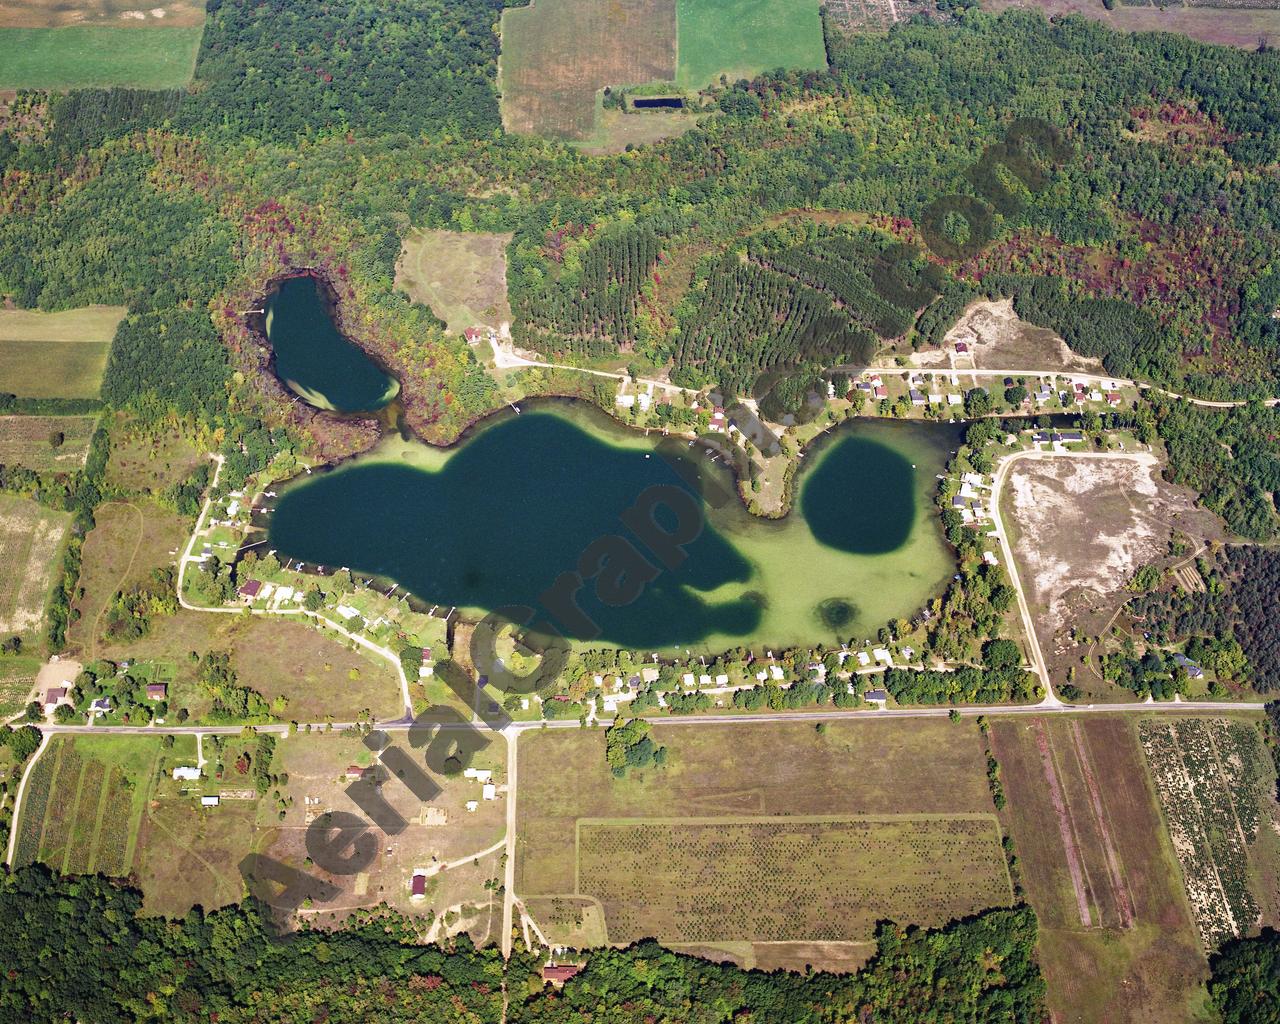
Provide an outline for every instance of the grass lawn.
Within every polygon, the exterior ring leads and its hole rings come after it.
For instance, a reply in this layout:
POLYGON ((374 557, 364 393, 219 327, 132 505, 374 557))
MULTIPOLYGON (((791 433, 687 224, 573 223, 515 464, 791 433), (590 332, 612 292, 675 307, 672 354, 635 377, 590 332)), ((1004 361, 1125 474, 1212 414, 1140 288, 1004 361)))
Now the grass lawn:
POLYGON ((19 635, 34 648, 43 635, 44 614, 54 580, 63 540, 71 518, 68 514, 50 510, 32 501, 7 495, 0 495, 0 565, 5 569, 0 574, 0 636, 19 635))
POLYGON ((67 472, 83 468, 87 455, 89 444, 97 422, 97 416, 0 416, 0 464, 25 467, 38 472, 67 472), (61 435, 61 440, 55 445, 56 435, 61 435))
POLYGON ((731 82, 775 68, 818 69, 827 63, 817 0, 677 0, 678 41, 677 83, 684 89, 695 90, 707 87, 724 73, 731 82))
MULTIPOLYGON (((27 397, 93 398, 98 396, 110 346, 117 325, 125 313, 124 307, 92 306, 54 313, 25 310, 0 310, 0 391, 27 397)), ((0 30, 0 70, 0 89, 7 70, 4 39, 6 32, 23 30, 0 30)))
POLYGON ((667 766, 616 780, 604 761, 604 729, 526 733, 520 740, 516 892, 549 916, 538 923, 562 941, 625 941, 645 933, 683 944, 754 940, 756 957, 771 943, 834 943, 815 952, 814 966, 845 963, 872 934, 876 918, 893 917, 903 923, 932 924, 1011 900, 978 730, 973 722, 830 722, 822 734, 810 722, 691 727, 655 724, 653 740, 667 747, 667 766), (835 914, 820 910, 836 891, 847 892, 851 904, 835 914))
POLYGON ((122 86, 156 89, 183 87, 191 78, 204 27, 158 27, 70 26, 58 28, 0 28, 0 89, 68 90, 78 88, 122 86))

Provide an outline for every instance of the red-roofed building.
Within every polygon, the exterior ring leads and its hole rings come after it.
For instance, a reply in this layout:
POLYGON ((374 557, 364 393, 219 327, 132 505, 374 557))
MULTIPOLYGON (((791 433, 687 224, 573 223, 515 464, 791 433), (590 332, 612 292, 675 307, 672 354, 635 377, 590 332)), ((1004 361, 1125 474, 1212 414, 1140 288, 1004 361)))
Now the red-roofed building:
POLYGON ((557 986, 561 986, 568 980, 582 971, 585 965, 581 964, 565 964, 561 965, 549 964, 542 967, 542 975, 544 982, 549 982, 557 986))
POLYGON ((354 765, 350 765, 346 771, 346 778, 351 781, 362 779, 367 769, 354 765))
POLYGON ((416 900, 420 900, 425 899, 427 878, 425 874, 421 872, 415 872, 412 877, 411 882, 411 899, 416 900))
POLYGON ((257 580, 248 580, 239 588, 238 592, 240 596, 248 600, 252 600, 257 597, 263 584, 257 580))
POLYGON ((464 328, 464 336, 468 343, 472 345, 478 344, 482 337, 482 332, 480 328, 476 327, 464 328))
POLYGON ((147 685, 146 690, 147 700, 162 701, 167 698, 167 688, 165 684, 161 683, 152 683, 147 685))

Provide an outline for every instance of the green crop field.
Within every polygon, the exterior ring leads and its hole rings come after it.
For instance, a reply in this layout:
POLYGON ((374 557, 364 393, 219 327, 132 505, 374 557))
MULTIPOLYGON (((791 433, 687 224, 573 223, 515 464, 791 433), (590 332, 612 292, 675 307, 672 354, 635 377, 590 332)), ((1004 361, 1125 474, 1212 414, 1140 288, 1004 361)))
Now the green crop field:
POLYGON ((26 655, 0 656, 0 718, 6 718, 22 710, 25 706, 41 663, 39 658, 26 655))
POLYGON ((53 28, 0 28, 0 89, 67 90, 77 88, 123 86, 154 89, 182 87, 191 79, 204 27, 126 27, 85 25, 53 28))
POLYGON ((33 416, 0 416, 0 465, 21 466, 40 472, 65 472, 84 468, 90 441, 97 423, 97 416, 33 416))
POLYGON ((825 67, 826 60, 818 0, 677 0, 678 58, 677 82, 682 88, 694 90, 706 87, 724 74, 730 82, 776 68, 813 69, 825 67))
MULTIPOLYGON (((31 398, 97 398, 115 328, 125 313, 124 307, 92 306, 53 313, 24 310, 0 310, 0 391, 31 398)), ((0 42, 0 67, 4 66, 3 42, 0 42)), ((0 41, 6 30, 0 30, 0 41)))

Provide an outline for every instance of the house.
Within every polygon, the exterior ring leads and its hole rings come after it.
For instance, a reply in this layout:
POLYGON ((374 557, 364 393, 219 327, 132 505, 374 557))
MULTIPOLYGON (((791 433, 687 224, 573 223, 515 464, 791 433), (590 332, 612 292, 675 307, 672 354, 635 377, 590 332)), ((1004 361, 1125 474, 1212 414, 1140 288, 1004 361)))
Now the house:
POLYGON ((780 681, 785 677, 782 668, 777 665, 771 665, 769 668, 770 674, 775 681, 780 681))
POLYGON ((157 701, 163 701, 167 699, 167 688, 166 684, 160 683, 151 683, 146 685, 146 696, 148 700, 157 701))
POLYGON ((682 685, 686 687, 693 687, 695 682, 694 674, 690 672, 685 672, 681 677, 682 685))
POLYGON ((1050 442, 1052 439, 1052 435, 1046 431, 1038 431, 1032 434, 1032 442, 1038 444, 1050 442))
POLYGON ((585 965, 577 964, 569 964, 557 965, 552 963, 542 966, 542 977, 544 982, 548 982, 558 987, 562 985, 581 971, 585 965))
POLYGON ((360 617, 360 613, 357 608, 344 604, 338 604, 334 610, 345 619, 350 620, 360 617))
POLYGON ((710 687, 713 678, 708 674, 699 674, 699 687, 703 688, 710 687))
POLYGON ((723 432, 725 427, 726 420, 724 411, 721 407, 716 407, 713 412, 710 422, 710 429, 714 432, 723 432))
POLYGON ((716 675, 714 681, 717 686, 726 686, 729 682, 729 675, 722 673, 716 675))
POLYGON ((464 336, 468 344, 473 345, 477 345, 481 340, 484 334, 479 327, 469 327, 464 329, 464 336))
POLYGON ((345 776, 348 781, 357 781, 364 778, 365 772, 368 770, 356 765, 351 765, 346 769, 345 776))
POLYGON ((471 767, 464 769, 463 773, 464 777, 474 779, 482 783, 489 782, 492 776, 492 770, 488 769, 479 769, 471 767))
POLYGON ((89 709, 90 715, 99 715, 111 713, 112 708, 110 699, 106 697, 102 697, 92 701, 89 709))
POLYGON ((946 395, 948 405, 955 407, 962 406, 964 400, 962 395, 958 393, 952 392, 946 395))
POLYGON ((872 651, 872 656, 877 662, 881 662, 892 667, 892 658, 888 650, 883 648, 877 648, 872 651))
POLYGON ((216 795, 206 795, 201 797, 201 805, 205 807, 214 807, 219 805, 221 799, 216 795))
POLYGON ((631 394, 619 394, 615 400, 616 405, 621 408, 632 408, 636 402, 636 396, 631 394))
POLYGON ((943 397, 941 393, 930 393, 928 396, 928 400, 930 404, 941 404, 943 400, 943 397))
POLYGON ((492 783, 485 783, 482 787, 482 798, 486 801, 492 801, 496 799, 496 785, 492 783))
POLYGON ((868 667, 871 663, 870 655, 864 651, 857 652, 857 661, 861 667, 868 667))
POLYGON ((427 877, 425 872, 420 869, 414 871, 411 880, 411 899, 415 901, 420 901, 425 899, 426 895, 426 885, 427 877))
POLYGON ((967 354, 969 351, 969 347, 967 343, 963 342, 956 342, 955 349, 958 354, 967 354))
POLYGON ((466 801, 465 807, 468 812, 474 812, 478 809, 479 802, 474 800, 466 801))
POLYGON ((913 387, 909 391, 909 396, 913 405, 920 406, 926 404, 926 396, 913 387))
POLYGON ((44 709, 46 714, 51 714, 60 703, 64 702, 67 698, 67 688, 63 687, 56 687, 46 691, 44 703, 44 709))
POLYGON ((1105 397, 1108 404, 1113 407, 1118 407, 1121 403, 1121 396, 1119 392, 1113 391, 1107 392, 1105 397))
POLYGON ((888 700, 889 696, 886 690, 880 689, 876 689, 865 692, 864 699, 870 702, 884 703, 888 700))
POLYGON ((180 766, 174 768, 172 772, 172 779, 180 781, 196 781, 200 779, 201 773, 199 768, 194 766, 180 766))
POLYGON ((258 596, 262 586, 261 581, 255 580, 249 580, 240 586, 238 592, 240 597, 247 601, 252 601, 258 596))
POLYGON ((957 496, 951 499, 951 507, 955 509, 962 509, 966 507, 966 502, 964 498, 957 496))
POLYGON ((983 552, 983 559, 986 564, 994 566, 999 564, 996 555, 992 552, 988 550, 983 552))
POLYGON ((641 677, 644 683, 652 683, 657 681, 660 676, 660 670, 655 667, 644 667, 641 671, 641 677))
POLYGON ((882 385, 877 385, 874 389, 873 393, 876 399, 887 399, 887 389, 882 385))
POLYGON ((1184 655, 1180 653, 1174 653, 1173 660, 1178 664, 1185 668, 1189 678, 1201 678, 1203 675, 1203 669, 1184 655))
POLYGON ((1083 432, 1077 430, 1061 431, 1054 436, 1053 440, 1065 443, 1070 443, 1083 442, 1085 438, 1083 432))

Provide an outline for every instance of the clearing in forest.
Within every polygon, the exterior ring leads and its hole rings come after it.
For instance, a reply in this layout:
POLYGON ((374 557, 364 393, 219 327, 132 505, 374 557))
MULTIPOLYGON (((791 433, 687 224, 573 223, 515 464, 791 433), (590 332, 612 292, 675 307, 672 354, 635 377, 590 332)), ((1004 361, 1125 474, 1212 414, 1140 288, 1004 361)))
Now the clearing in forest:
POLYGON ((1269 40, 1273 46, 1280 37, 1280 4, 1273 0, 1247 0, 1243 3, 1232 0, 1221 2, 1162 3, 1157 0, 1124 0, 1109 10, 1097 0, 982 0, 981 7, 996 13, 1011 7, 1024 7, 1041 11, 1047 19, 1072 14, 1100 22, 1117 31, 1175 33, 1203 42, 1255 50, 1261 40, 1269 40))
POLYGON ((857 960, 879 917, 920 924, 940 922, 1011 900, 978 728, 971 722, 829 722, 821 733, 810 722, 689 727, 655 724, 651 738, 667 748, 667 765, 614 779, 605 761, 603 729, 526 734, 521 738, 515 890, 550 940, 589 945, 655 935, 671 943, 713 946, 742 964, 786 963, 784 946, 803 948, 815 967, 843 967, 857 960), (833 898, 848 903, 839 913, 823 912, 833 898))
POLYGON ((1040 921, 1041 957, 1048 985, 1049 1006, 1057 1018, 1093 1023, 1185 1019, 1185 1007, 1201 990, 1207 970, 1179 884, 1177 866, 1146 775, 1133 721, 1126 716, 1082 718, 996 719, 990 737, 1007 803, 1002 815, 1015 846, 1022 883, 1040 921))
POLYGON ((678 0, 678 60, 677 83, 685 90, 698 90, 717 82, 722 74, 730 83, 778 68, 806 70, 825 68, 826 58, 818 0, 678 0))
POLYGON ((427 306, 448 325, 450 331, 460 333, 467 327, 481 324, 497 328, 511 320, 511 313, 507 298, 505 249, 513 236, 509 233, 478 233, 414 229, 406 237, 396 269, 395 285, 406 292, 411 299, 427 306))
POLYGON ((1087 358, 1074 353, 1062 338, 1050 329, 1035 326, 1020 319, 1013 310, 1012 299, 997 301, 984 300, 970 305, 944 337, 942 348, 919 352, 912 361, 917 365, 935 367, 939 366, 1035 372, 1056 371, 1100 374, 1104 372, 1100 359, 1087 358), (956 354, 955 343, 965 343, 969 351, 965 354, 956 354))
POLYGON ((70 472, 84 467, 91 438, 97 423, 97 416, 51 416, 23 415, 19 416, 0 416, 0 465, 21 466, 37 472, 70 472))
POLYGON ((43 637, 43 621, 65 535, 71 518, 67 513, 50 510, 33 501, 8 495, 0 495, 0 600, 0 639, 16 634, 31 643, 43 637))
MULTIPOLYGON (((111 341, 126 309, 113 306, 91 306, 54 313, 46 313, 30 310, 0 309, 0 392, 35 398, 94 398, 98 395, 111 341)), ((0 67, 4 67, 3 35, 0 31, 0 67)), ((0 89, 7 88, 0 79, 0 89)))
POLYGON ((597 92, 605 87, 673 80, 676 72, 676 0, 540 0, 528 7, 508 8, 503 12, 500 79, 503 125, 510 132, 580 140, 591 136, 597 124, 597 92))

